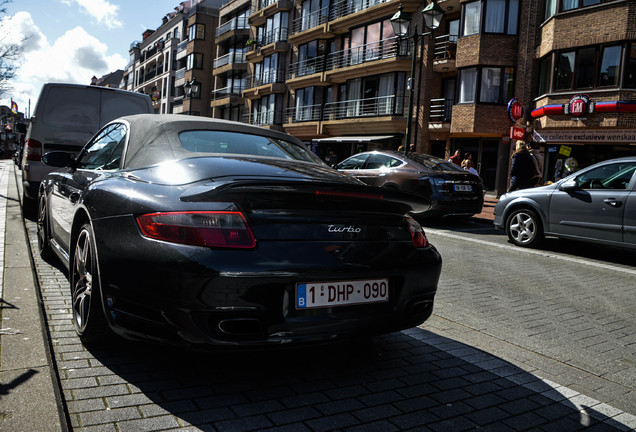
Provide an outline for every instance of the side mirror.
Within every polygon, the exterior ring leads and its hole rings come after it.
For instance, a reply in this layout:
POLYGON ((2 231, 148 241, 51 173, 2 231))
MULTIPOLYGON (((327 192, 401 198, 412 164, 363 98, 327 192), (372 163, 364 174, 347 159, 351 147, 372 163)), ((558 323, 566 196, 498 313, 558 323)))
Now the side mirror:
POLYGON ((62 151, 53 151, 47 153, 42 156, 42 162, 49 166, 61 168, 71 166, 73 159, 70 154, 62 151))
POLYGON ((581 188, 577 183, 575 179, 571 179, 564 182, 559 185, 558 189, 561 191, 569 192, 571 191, 580 190, 581 188))

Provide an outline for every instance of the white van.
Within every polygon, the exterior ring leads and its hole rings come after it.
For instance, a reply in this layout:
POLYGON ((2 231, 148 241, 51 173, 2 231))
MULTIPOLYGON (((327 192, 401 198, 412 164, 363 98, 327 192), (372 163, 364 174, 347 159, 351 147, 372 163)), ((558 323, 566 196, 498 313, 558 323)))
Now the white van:
POLYGON ((53 169, 41 161, 42 155, 52 150, 61 150, 74 154, 78 153, 88 140, 105 124, 114 119, 125 115, 154 112, 150 97, 144 94, 106 87, 58 83, 48 83, 43 86, 34 110, 34 115, 30 117, 21 164, 25 200, 23 204, 34 209, 40 181, 53 169))

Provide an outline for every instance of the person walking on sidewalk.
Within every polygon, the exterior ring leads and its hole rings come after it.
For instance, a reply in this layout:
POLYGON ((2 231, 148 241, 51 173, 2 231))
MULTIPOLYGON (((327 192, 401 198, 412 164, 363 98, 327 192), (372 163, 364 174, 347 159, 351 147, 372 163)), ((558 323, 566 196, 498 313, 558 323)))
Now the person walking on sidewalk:
POLYGON ((449 161, 453 163, 458 166, 461 166, 462 161, 461 154, 460 150, 456 150, 455 154, 449 158, 449 161))
POLYGON ((516 144, 516 150, 513 155, 511 160, 510 183, 509 192, 515 190, 528 188, 534 186, 536 182, 535 178, 538 174, 535 164, 525 142, 520 140, 518 140, 516 144))
POLYGON ((535 143, 529 142, 527 145, 529 151, 533 159, 534 164, 537 171, 538 175, 534 178, 535 182, 532 186, 541 186, 543 183, 543 172, 544 160, 543 156, 539 151, 535 143))

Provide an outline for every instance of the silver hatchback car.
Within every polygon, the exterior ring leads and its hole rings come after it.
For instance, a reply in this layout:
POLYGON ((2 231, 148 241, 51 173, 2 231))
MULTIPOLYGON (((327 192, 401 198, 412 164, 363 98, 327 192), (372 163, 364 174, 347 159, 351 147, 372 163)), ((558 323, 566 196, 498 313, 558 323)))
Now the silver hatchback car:
POLYGON ((545 235, 636 249, 636 156, 604 161, 581 170, 551 185, 515 191, 501 196, 495 208, 494 224, 497 228, 504 229, 512 243, 525 247, 533 247, 539 244, 545 235))

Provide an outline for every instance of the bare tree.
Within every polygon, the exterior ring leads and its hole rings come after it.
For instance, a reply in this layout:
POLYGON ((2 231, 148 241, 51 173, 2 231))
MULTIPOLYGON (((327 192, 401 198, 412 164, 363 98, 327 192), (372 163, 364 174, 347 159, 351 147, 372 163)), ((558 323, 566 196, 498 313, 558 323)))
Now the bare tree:
MULTIPOLYGON (((15 76, 23 46, 25 38, 18 42, 13 41, 9 34, 7 29, 0 22, 0 97, 4 96, 11 87, 11 82, 15 76)), ((6 5, 12 1, 10 0, 0 0, 0 16, 4 16, 6 13, 6 5)))

